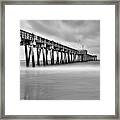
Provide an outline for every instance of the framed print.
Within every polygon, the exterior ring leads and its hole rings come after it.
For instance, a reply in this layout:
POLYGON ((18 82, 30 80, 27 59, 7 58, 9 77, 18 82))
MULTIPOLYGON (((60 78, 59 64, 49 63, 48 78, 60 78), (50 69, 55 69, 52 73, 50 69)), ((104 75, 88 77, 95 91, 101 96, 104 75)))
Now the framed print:
POLYGON ((119 1, 44 1, 17 1, 15 2, 11 1, 7 2, 3 1, 2 4, 2 10, 1 17, 2 21, 1 28, 1 90, 1 118, 29 119, 61 119, 83 119, 114 118, 118 119, 119 109, 118 85, 119 81, 118 75, 119 37, 119 1))

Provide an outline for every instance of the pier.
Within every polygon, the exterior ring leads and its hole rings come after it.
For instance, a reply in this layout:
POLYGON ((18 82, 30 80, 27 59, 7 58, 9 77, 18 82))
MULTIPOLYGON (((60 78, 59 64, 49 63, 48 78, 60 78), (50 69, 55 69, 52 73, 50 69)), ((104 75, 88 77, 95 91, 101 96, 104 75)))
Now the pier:
POLYGON ((20 42, 20 46, 25 46, 25 51, 26 67, 29 67, 30 61, 30 57, 32 60, 32 67, 39 66, 40 66, 40 55, 42 54, 43 59, 42 57, 43 63, 42 61, 43 66, 52 65, 66 64, 78 62, 96 61, 97 61, 97 57, 96 55, 92 55, 88 54, 87 50, 79 50, 63 45, 52 40, 49 40, 40 36, 38 36, 32 33, 22 30, 20 30, 20 36, 21 40, 20 42), (48 53, 50 53, 50 64, 48 61, 48 53), (35 61, 35 54, 38 54, 37 55, 37 61, 35 61), (35 53, 34 50, 35 48, 37 52, 35 53), (56 53, 56 57, 55 55, 56 53))

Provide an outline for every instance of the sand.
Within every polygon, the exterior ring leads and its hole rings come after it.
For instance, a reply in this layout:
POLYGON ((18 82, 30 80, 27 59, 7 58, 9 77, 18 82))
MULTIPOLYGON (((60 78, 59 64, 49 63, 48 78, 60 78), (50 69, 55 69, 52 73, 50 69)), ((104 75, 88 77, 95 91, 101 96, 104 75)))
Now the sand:
POLYGON ((26 68, 25 65, 21 65, 20 72, 20 99, 23 100, 99 100, 100 98, 100 62, 98 61, 91 61, 93 62, 88 62, 80 63, 82 62, 76 63, 74 63, 63 65, 43 66, 32 68, 33 67, 26 68))

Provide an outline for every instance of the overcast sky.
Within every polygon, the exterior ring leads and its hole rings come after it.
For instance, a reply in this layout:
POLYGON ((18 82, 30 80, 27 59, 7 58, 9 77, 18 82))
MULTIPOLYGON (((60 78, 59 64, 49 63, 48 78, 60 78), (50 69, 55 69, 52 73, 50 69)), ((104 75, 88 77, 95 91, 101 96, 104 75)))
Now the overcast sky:
POLYGON ((21 20, 20 23, 20 29, 22 29, 33 33, 42 37, 44 37, 50 40, 52 40, 62 44, 79 50, 82 49, 81 46, 84 45, 84 49, 87 49, 89 54, 96 54, 98 57, 99 59, 100 53, 100 21, 98 20, 21 20))

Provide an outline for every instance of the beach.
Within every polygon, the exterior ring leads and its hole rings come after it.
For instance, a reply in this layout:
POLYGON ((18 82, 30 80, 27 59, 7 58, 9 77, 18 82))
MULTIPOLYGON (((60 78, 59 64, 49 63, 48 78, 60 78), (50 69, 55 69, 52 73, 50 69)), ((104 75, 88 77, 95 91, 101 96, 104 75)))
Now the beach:
POLYGON ((24 61, 21 61, 20 72, 20 99, 23 100, 99 100, 100 98, 100 61, 99 61, 79 62, 75 63, 59 65, 39 66, 34 67, 36 68, 31 67, 31 65, 27 68, 23 62, 24 61))

